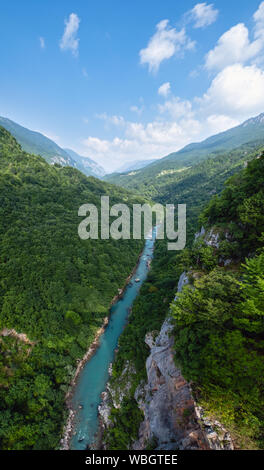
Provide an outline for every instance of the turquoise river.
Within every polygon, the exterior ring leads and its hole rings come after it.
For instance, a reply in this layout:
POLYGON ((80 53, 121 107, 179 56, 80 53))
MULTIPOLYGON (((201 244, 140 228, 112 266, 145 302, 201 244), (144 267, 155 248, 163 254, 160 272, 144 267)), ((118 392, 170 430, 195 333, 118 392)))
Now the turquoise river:
POLYGON ((74 426, 74 431, 70 446, 71 450, 84 450, 89 446, 93 445, 99 427, 98 410, 98 406, 101 401, 101 393, 105 390, 109 375, 108 370, 111 362, 113 362, 115 353, 118 343, 118 339, 124 328, 127 322, 130 309, 139 292, 141 286, 147 276, 149 268, 150 262, 153 256, 154 246, 156 235, 156 226, 150 237, 146 240, 144 249, 135 272, 130 282, 127 286, 121 299, 114 304, 111 309, 109 323, 101 337, 99 345, 91 359, 87 362, 79 375, 72 399, 72 407, 76 414, 74 426))

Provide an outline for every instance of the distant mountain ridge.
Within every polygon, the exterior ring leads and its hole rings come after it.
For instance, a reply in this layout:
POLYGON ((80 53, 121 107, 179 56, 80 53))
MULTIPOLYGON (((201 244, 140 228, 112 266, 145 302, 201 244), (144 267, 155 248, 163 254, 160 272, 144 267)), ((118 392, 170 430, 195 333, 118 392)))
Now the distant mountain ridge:
POLYGON ((80 170, 82 166, 83 168, 84 169, 80 171, 83 171, 86 175, 90 176, 94 176, 98 178, 102 178, 106 173, 103 167, 90 158, 82 156, 77 153, 71 149, 65 147, 64 151, 79 165, 78 167, 80 170))
POLYGON ((216 156, 235 149, 245 144, 250 144, 256 142, 260 145, 264 143, 264 112, 259 115, 249 119, 238 126, 210 137, 199 143, 191 143, 180 150, 170 154, 146 166, 142 169, 138 170, 133 175, 126 173, 121 175, 115 174, 104 177, 106 181, 131 189, 135 188, 142 184, 155 185, 157 178, 165 178, 167 174, 192 166, 207 158, 216 156))
POLYGON ((52 140, 39 132, 33 131, 26 128, 7 118, 0 116, 0 125, 8 131, 15 137, 17 141, 26 152, 42 156, 49 164, 59 164, 63 166, 71 166, 78 169, 88 176, 94 176, 100 179, 105 173, 102 167, 92 160, 81 157, 75 152, 71 150, 67 151, 63 149, 52 140), (86 162, 85 164, 81 162, 82 158, 86 162))
POLYGON ((211 150, 215 152, 217 151, 230 150, 247 143, 264 138, 264 112, 259 115, 249 119, 237 126, 228 130, 212 136, 199 143, 192 143, 186 146, 182 149, 163 158, 158 162, 165 161, 174 160, 177 155, 187 154, 193 151, 197 151, 202 154, 205 151, 211 150))
POLYGON ((2 126, 12 134, 20 144, 21 146, 26 152, 40 155, 45 158, 47 162, 52 164, 57 163, 61 164, 63 166, 67 165, 74 166, 74 162, 68 154, 53 141, 47 137, 40 133, 35 131, 30 130, 22 126, 7 118, 0 117, 0 125, 2 126))
POLYGON ((138 170, 156 161, 156 159, 149 159, 147 160, 137 160, 130 162, 125 163, 114 172, 115 173, 121 173, 125 172, 138 170))

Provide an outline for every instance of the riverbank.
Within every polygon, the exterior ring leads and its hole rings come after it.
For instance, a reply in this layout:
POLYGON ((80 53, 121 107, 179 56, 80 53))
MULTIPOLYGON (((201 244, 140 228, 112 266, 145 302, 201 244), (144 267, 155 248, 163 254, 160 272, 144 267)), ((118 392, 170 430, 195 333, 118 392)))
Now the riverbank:
POLYGON ((143 249, 140 253, 136 264, 129 276, 126 279, 123 288, 119 289, 118 290, 118 294, 115 296, 113 298, 110 304, 110 308, 122 298, 126 288, 128 284, 129 284, 137 269, 142 255, 143 253, 143 249))
MULTIPOLYGON (((72 399, 79 375, 86 364, 92 357, 96 351, 100 343, 100 339, 106 328, 109 322, 110 315, 110 311, 109 309, 109 315, 104 318, 102 326, 98 329, 95 335, 95 338, 83 357, 79 362, 65 398, 65 401, 68 412, 68 416, 60 443, 60 450, 70 450, 70 445, 71 439, 73 435, 74 429, 74 423, 76 415, 77 410, 74 410, 72 404, 72 399)), ((137 269, 140 262, 143 251, 143 249, 140 253, 136 264, 129 276, 126 279, 123 287, 118 290, 118 294, 111 299, 110 308, 111 309, 123 296, 126 288, 130 282, 137 269)))
POLYGON ((80 373, 88 360, 92 357, 96 350, 99 345, 100 338, 109 322, 109 316, 104 318, 103 324, 97 331, 94 340, 85 354, 78 364, 73 378, 68 391, 66 395, 66 406, 69 411, 69 415, 64 429, 63 436, 60 442, 60 450, 70 450, 70 443, 73 431, 74 425, 74 421, 76 413, 73 409, 71 403, 71 399, 74 392, 74 388, 76 385, 77 380, 80 373))
POLYGON ((101 393, 106 387, 109 377, 109 365, 115 360, 116 350, 119 344, 119 338, 128 323, 129 326, 128 318, 132 315, 131 308, 147 276, 149 268, 148 261, 152 259, 153 255, 153 249, 156 237, 156 230, 153 228, 153 236, 146 239, 144 248, 138 258, 138 262, 130 274, 127 278, 123 289, 118 291, 118 295, 112 300, 111 314, 109 317, 109 323, 100 340, 99 346, 94 354, 86 364, 77 381, 71 401, 71 408, 76 412, 73 420, 74 426, 70 443, 70 449, 75 450, 84 450, 88 448, 96 448, 100 446, 98 441, 100 429, 99 423, 98 408, 101 402, 101 393))

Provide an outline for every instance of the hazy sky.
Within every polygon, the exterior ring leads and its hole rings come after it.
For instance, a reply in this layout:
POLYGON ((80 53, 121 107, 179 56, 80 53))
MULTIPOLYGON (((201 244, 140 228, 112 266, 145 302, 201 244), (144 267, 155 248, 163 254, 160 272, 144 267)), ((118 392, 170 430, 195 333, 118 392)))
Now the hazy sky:
POLYGON ((31 129, 40 131, 54 140, 61 146, 69 147, 84 155, 91 157, 110 171, 120 166, 126 161, 161 157, 186 145, 233 126, 252 116, 264 111, 264 2, 252 0, 227 0, 203 2, 168 0, 99 0, 95 1, 85 0, 11 0, 1 4, 0 45, 0 115, 7 117, 31 129))

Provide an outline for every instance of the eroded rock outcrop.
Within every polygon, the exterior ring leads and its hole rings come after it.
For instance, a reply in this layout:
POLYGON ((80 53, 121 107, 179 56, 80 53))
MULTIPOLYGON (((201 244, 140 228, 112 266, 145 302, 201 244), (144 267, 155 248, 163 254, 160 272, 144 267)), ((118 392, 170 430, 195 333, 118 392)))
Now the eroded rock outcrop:
MULTIPOLYGON (((193 397, 191 388, 182 375, 179 367, 175 365, 173 347, 174 339, 172 335, 173 326, 170 318, 166 318, 156 339, 152 333, 147 334, 145 340, 150 349, 150 354, 146 362, 147 382, 139 385, 136 390, 135 397, 139 407, 144 412, 144 420, 140 426, 138 439, 133 445, 134 450, 143 450, 150 447, 162 450, 181 450, 214 449, 218 450, 227 449, 233 449, 231 437, 218 421, 211 420, 205 416, 204 410, 197 405, 193 397)), ((188 282, 188 276, 184 272, 180 278, 178 285, 178 293, 188 282)))
POLYGON ((132 379, 136 372, 135 367, 127 360, 121 375, 113 380, 111 379, 112 371, 112 364, 110 364, 109 371, 110 379, 107 384, 106 390, 101 394, 102 401, 98 407, 98 412, 101 420, 101 424, 105 429, 112 425, 110 418, 111 409, 113 408, 119 409, 121 405, 124 398, 128 396, 130 391, 132 379))
MULTIPOLYGON (((159 333, 155 332, 148 332, 144 340, 150 349, 150 354, 146 362, 147 381, 142 381, 135 391, 134 397, 144 416, 144 420, 140 425, 138 438, 132 445, 133 450, 155 449, 160 450, 201 450, 212 449, 219 450, 226 449, 233 450, 233 445, 230 435, 219 422, 208 418, 202 408, 195 402, 190 385, 182 375, 174 360, 175 355, 173 349, 174 339, 172 335, 173 325, 169 316, 164 322, 159 333)), ((99 407, 99 413, 103 427, 107 428, 113 425, 109 418, 112 407, 119 408, 124 398, 130 395, 131 380, 136 372, 132 364, 127 361, 121 376, 109 381, 106 391, 102 395, 102 401, 99 407)), ((190 282, 186 273, 182 273, 179 280, 177 293, 181 292, 184 286, 190 282)))
POLYGON ((135 393, 135 398, 140 408, 143 412, 145 418, 140 427, 139 432, 139 439, 133 444, 133 449, 142 450, 150 445, 154 445, 158 450, 191 449, 207 448, 207 444, 195 416, 195 404, 188 384, 182 375, 180 369, 174 364, 174 356, 172 348, 173 344, 173 337, 169 336, 173 327, 171 323, 170 319, 166 319, 159 334, 155 340, 150 333, 146 336, 146 342, 150 348, 150 355, 147 360, 146 365, 148 379, 146 384, 141 383, 135 393))

